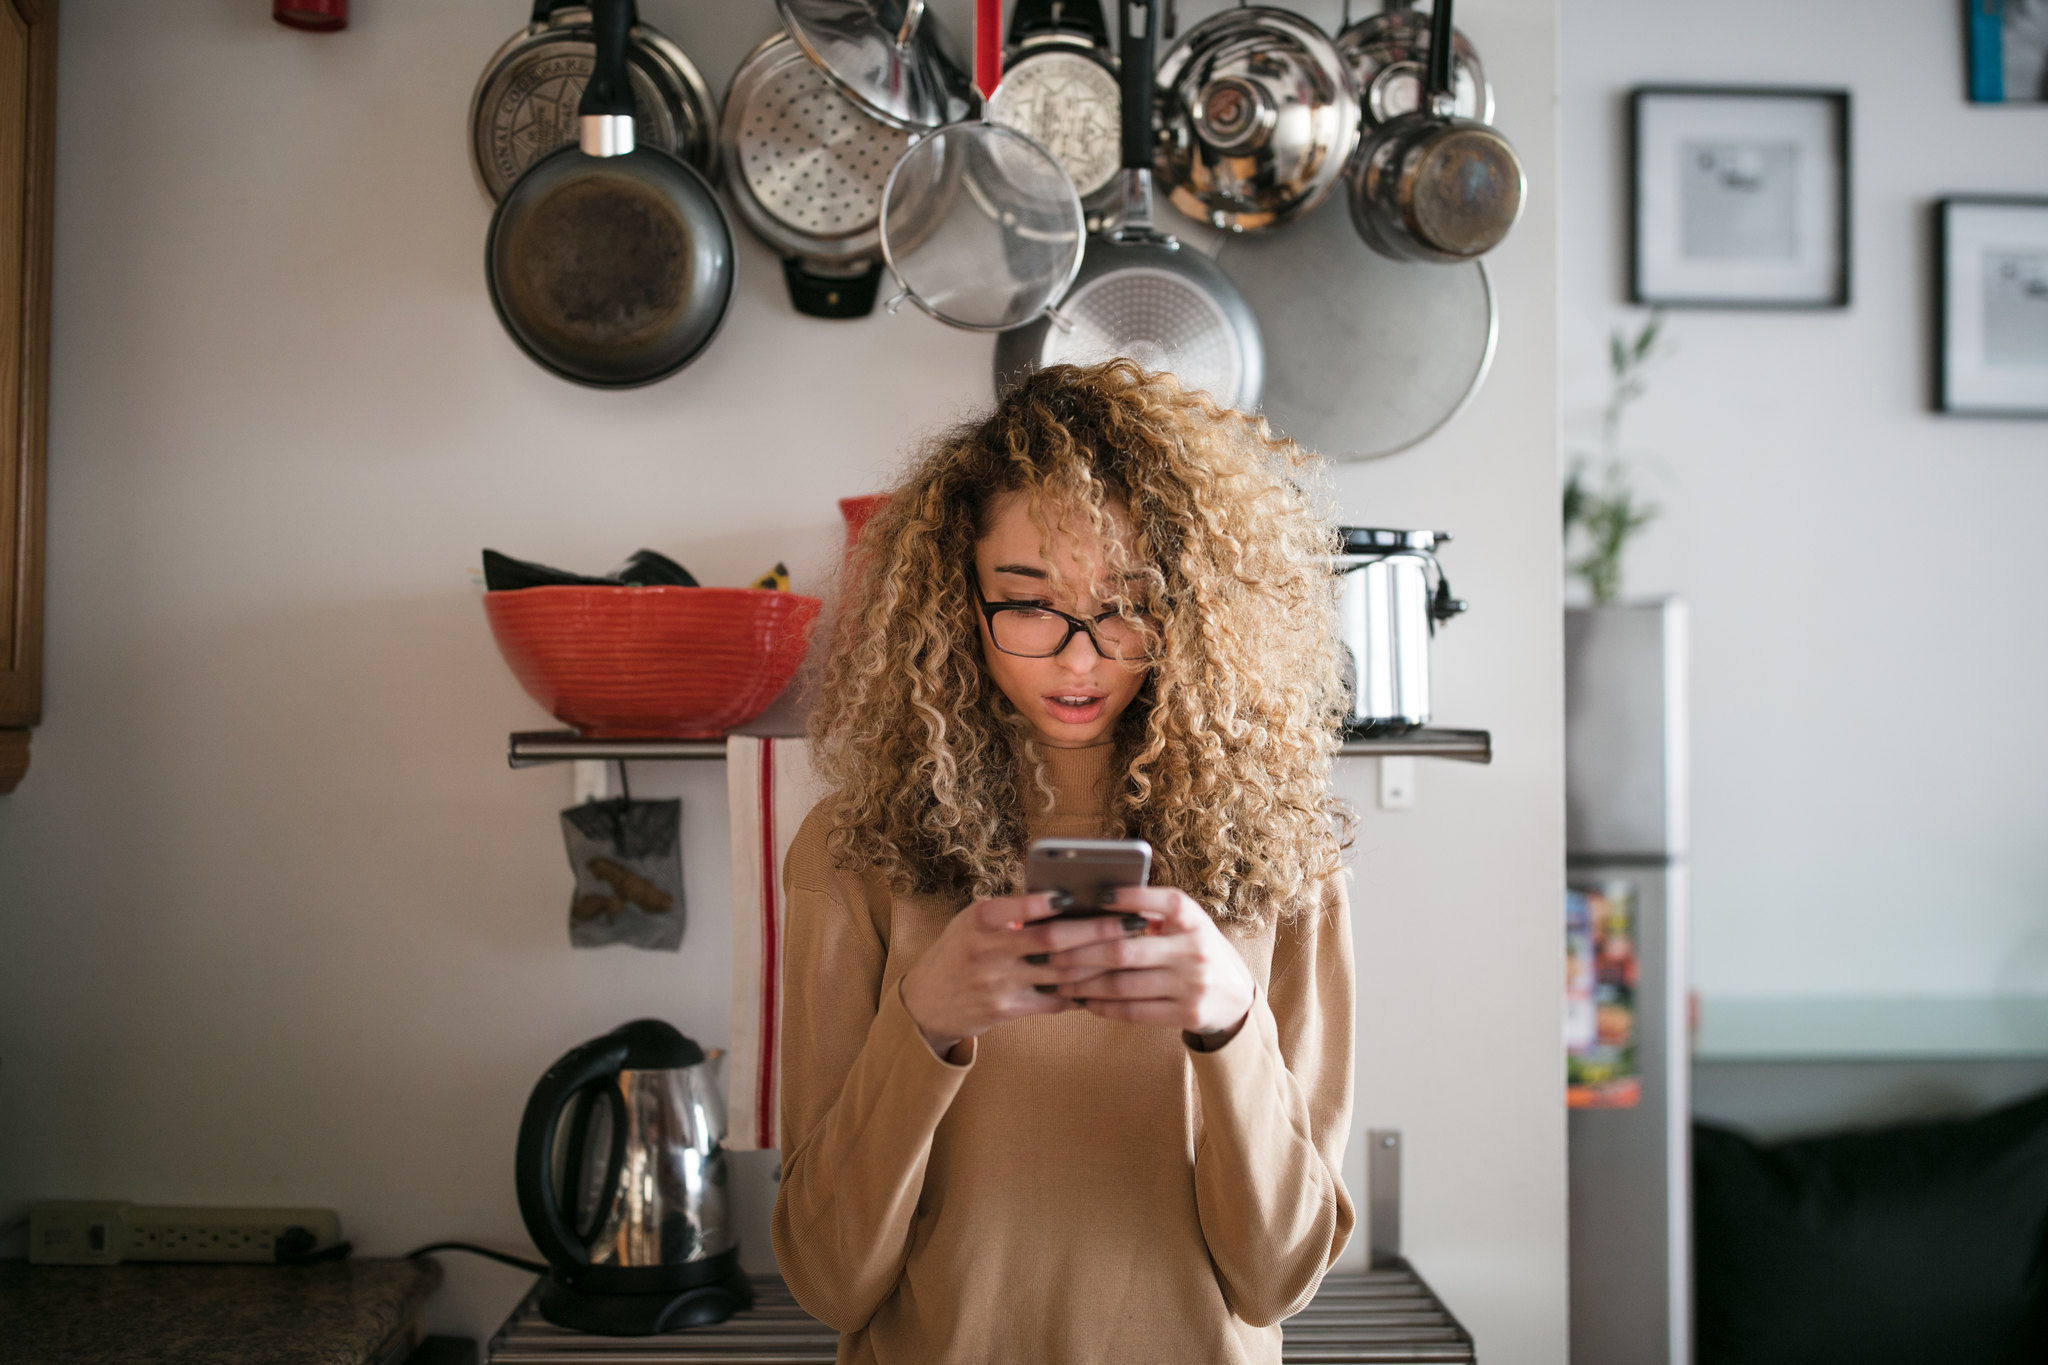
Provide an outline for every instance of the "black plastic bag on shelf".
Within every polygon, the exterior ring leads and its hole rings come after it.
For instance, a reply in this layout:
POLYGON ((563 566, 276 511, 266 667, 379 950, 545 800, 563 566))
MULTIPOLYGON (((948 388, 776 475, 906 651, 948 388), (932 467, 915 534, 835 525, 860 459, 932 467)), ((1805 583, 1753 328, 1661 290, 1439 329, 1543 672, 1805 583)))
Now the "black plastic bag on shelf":
POLYGON ((485 586, 489 591, 514 591, 540 586, 700 586, 692 574, 681 564, 648 548, 637 550, 607 575, 585 575, 511 557, 487 548, 482 551, 485 586))
POLYGON ((575 880, 569 919, 570 942, 575 948, 620 944, 666 951, 677 951, 684 933, 685 913, 680 857, 681 800, 635 801, 628 796, 592 801, 562 811, 561 820, 567 854, 575 880))

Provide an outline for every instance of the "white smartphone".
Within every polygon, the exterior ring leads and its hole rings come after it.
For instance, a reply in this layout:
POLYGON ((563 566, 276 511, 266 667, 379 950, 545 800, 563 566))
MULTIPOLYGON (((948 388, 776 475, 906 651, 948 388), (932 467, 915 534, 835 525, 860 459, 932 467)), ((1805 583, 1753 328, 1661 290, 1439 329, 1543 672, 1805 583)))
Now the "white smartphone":
POLYGON ((1027 892, 1064 891, 1069 903, 1054 918, 1088 918, 1113 913, 1105 907, 1116 888, 1147 885, 1153 849, 1145 840, 1065 839, 1038 839, 1030 845, 1027 858, 1027 892))

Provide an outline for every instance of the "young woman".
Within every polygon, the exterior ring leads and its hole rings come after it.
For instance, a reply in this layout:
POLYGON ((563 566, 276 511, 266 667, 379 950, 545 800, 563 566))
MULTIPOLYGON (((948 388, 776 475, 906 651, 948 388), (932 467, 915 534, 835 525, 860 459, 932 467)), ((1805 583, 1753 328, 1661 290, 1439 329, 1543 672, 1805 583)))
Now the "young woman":
POLYGON ((783 1172, 772 1229, 779 1264, 798 1302, 842 1334, 841 1362, 1277 1363, 1282 1320, 1306 1304, 1351 1231, 1353 1209, 1339 1177, 1352 1087, 1352 960, 1329 770, 1338 700, 1327 557, 1334 537, 1299 489, 1300 452, 1172 380, 1117 362, 1094 368, 1055 367, 1025 380, 985 419, 935 443, 867 527, 851 573, 812 724, 812 758, 835 791, 803 824, 788 854, 782 1069, 783 1172), (1156 850, 1152 886, 1123 890, 1108 917, 1057 920, 1046 895, 1020 895, 1027 842, 1039 837, 1144 837, 1156 850))

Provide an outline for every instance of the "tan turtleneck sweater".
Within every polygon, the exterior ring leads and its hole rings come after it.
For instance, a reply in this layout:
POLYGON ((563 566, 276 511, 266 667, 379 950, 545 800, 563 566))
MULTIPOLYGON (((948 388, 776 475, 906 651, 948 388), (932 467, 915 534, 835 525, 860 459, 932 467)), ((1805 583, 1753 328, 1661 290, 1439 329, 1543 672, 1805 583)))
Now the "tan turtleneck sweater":
MULTIPOLYGON (((835 868, 826 846, 829 819, 822 805, 803 824, 788 853, 782 1057, 783 1165, 772 1230, 779 1266, 798 1303, 842 1334, 838 1360, 865 1364, 1203 1365, 1281 1360, 1280 1321, 1305 1306, 1348 1237, 1354 1212, 1338 1173, 1350 1122, 1353 1041, 1351 936, 1341 878, 1327 883, 1318 904, 1255 938, 1234 938, 1259 988, 1249 1020, 1216 1051, 1194 1052, 1176 1030, 1110 1021, 1079 1011, 1007 1021, 957 1050, 958 1065, 934 1055, 900 1001, 898 983, 961 905, 931 897, 893 897, 878 878, 835 868)), ((1112 746, 1050 753, 1056 805, 1029 822, 1033 836, 1100 837, 1104 832, 1105 782, 1112 746)))

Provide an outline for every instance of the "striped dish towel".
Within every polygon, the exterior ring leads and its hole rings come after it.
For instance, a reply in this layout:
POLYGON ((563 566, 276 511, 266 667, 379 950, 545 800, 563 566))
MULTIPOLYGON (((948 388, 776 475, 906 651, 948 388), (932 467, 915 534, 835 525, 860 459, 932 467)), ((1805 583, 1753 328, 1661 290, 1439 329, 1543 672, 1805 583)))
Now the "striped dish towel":
POLYGON ((733 736, 728 738, 727 772, 732 855, 734 976, 730 1054, 728 1058, 728 1150, 768 1149, 778 1146, 780 977, 785 901, 782 875, 783 859, 802 820, 824 794, 811 769, 804 739, 733 736))

